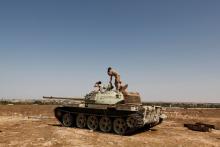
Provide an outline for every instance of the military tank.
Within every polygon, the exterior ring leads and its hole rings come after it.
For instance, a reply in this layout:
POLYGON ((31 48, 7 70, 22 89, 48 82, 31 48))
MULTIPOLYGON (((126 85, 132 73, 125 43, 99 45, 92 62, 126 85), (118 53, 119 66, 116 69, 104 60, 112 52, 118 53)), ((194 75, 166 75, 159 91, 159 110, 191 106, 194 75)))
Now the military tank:
POLYGON ((117 90, 113 90, 111 86, 106 86, 108 87, 102 88, 105 90, 92 91, 83 98, 74 98, 54 97, 50 96, 50 97, 45 96, 42 98, 51 99, 64 99, 72 102, 61 106, 54 108, 54 113, 56 118, 63 126, 68 127, 87 128, 94 131, 97 130, 108 133, 109 132, 113 132, 119 135, 125 135, 134 131, 140 128, 145 127, 151 128, 161 123, 166 117, 162 112, 162 107, 158 106, 144 106, 141 102, 140 93, 128 92, 125 94, 117 90))

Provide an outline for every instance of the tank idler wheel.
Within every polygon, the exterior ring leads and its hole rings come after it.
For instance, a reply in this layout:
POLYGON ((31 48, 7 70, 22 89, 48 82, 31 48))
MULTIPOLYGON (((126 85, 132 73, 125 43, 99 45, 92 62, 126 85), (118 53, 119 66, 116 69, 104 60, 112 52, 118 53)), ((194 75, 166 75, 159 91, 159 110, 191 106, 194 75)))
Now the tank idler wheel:
POLYGON ((98 126, 98 118, 96 116, 92 115, 88 117, 87 122, 87 127, 91 130, 97 130, 98 126))
POLYGON ((121 118, 116 118, 113 123, 113 129, 115 133, 121 135, 125 135, 127 130, 127 125, 125 120, 121 118))
POLYGON ((103 118, 102 116, 99 122, 99 127, 102 132, 110 132, 112 128, 112 123, 110 118, 108 117, 103 116, 103 118))
POLYGON ((73 116, 71 114, 67 113, 65 113, 62 118, 62 122, 63 126, 68 127, 74 126, 73 125, 73 116))
POLYGON ((85 128, 86 126, 86 116, 85 115, 80 113, 80 114, 77 115, 76 120, 76 126, 79 128, 85 128))

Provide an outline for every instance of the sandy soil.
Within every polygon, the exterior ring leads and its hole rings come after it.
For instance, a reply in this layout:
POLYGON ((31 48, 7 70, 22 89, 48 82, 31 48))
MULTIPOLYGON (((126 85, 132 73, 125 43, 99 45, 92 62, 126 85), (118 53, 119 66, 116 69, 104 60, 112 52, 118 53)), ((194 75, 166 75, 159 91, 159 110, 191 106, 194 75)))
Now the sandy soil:
POLYGON ((21 105, 8 106, 0 105, 0 147, 9 146, 22 146, 26 147, 35 146, 71 146, 105 146, 109 147, 124 146, 128 147, 167 146, 177 146, 182 147, 195 146, 199 147, 206 146, 220 146, 220 130, 214 130, 211 132, 200 132, 188 130, 189 129, 183 127, 184 123, 202 122, 209 123, 216 125, 217 129, 220 129, 220 109, 168 109, 164 112, 167 114, 168 118, 165 122, 157 126, 150 130, 143 130, 130 136, 121 136, 108 133, 94 132, 86 129, 70 128, 62 127, 53 116, 53 110, 55 106, 21 105))

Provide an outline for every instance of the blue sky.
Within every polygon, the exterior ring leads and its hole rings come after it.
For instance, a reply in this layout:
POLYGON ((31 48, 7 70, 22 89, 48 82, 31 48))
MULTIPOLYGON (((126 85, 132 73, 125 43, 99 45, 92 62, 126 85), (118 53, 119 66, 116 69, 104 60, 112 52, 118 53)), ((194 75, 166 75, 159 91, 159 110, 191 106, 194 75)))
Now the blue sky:
POLYGON ((44 95, 63 96, 82 96, 92 89, 93 83, 99 80, 108 83, 108 77, 106 73, 106 69, 111 66, 117 70, 121 75, 123 81, 129 84, 129 91, 139 91, 144 101, 179 101, 202 102, 220 102, 220 1, 196 0, 192 1, 188 0, 181 1, 171 0, 163 1, 165 0, 114 0, 110 1, 96 0, 57 1, 53 0, 24 1, 6 0, 0 2, 0 98, 40 98, 44 95))

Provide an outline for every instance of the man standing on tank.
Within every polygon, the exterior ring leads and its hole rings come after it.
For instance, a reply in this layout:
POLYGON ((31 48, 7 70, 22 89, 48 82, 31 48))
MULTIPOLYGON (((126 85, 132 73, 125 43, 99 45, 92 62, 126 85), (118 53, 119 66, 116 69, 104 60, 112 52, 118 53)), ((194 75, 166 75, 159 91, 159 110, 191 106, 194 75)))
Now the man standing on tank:
POLYGON ((121 86, 122 80, 121 82, 120 75, 117 73, 119 72, 117 72, 110 67, 109 67, 107 71, 107 72, 110 77, 110 82, 108 83, 112 83, 112 77, 116 78, 115 79, 115 84, 114 82, 116 89, 117 91, 118 89, 118 92, 121 86))

